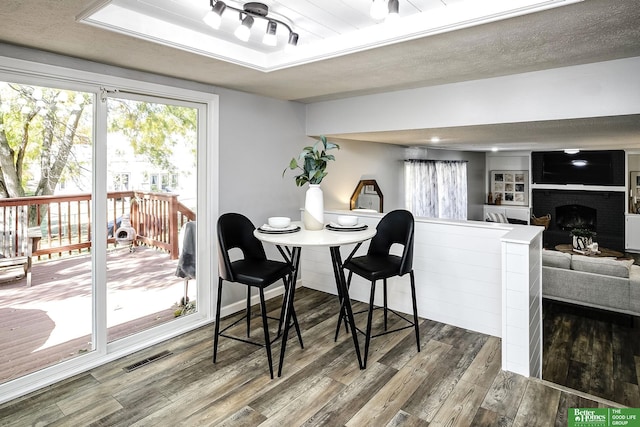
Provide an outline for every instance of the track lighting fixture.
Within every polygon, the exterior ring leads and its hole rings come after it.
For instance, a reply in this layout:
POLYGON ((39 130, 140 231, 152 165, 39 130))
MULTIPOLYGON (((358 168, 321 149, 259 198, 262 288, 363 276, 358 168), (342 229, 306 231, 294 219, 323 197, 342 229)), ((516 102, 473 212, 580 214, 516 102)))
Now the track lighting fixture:
POLYGON ((371 4, 370 14, 373 19, 380 21, 387 19, 391 19, 399 17, 399 0, 372 0, 372 6, 371 4))
POLYGON ((297 45, 299 35, 295 33, 289 24, 272 16, 268 16, 269 10, 267 5, 257 2, 251 2, 243 4, 243 9, 236 8, 218 0, 210 0, 211 11, 208 12, 203 19, 205 23, 215 29, 219 29, 220 27, 224 12, 229 9, 238 12, 240 17, 240 23, 233 34, 238 38, 243 41, 247 42, 251 35, 251 29, 256 18, 266 20, 267 24, 266 31, 262 40, 265 45, 272 46, 277 46, 277 35, 278 23, 282 27, 286 28, 289 32, 287 48, 294 47, 297 45))

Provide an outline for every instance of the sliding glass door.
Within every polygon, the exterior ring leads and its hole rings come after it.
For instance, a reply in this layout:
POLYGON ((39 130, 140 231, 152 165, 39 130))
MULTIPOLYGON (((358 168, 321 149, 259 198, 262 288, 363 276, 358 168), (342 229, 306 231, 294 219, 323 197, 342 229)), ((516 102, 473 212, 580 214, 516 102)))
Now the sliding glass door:
MULTIPOLYGON (((196 220, 197 202, 197 108, 182 102, 131 94, 126 97, 107 97, 107 224, 109 244, 107 255, 107 335, 110 342, 195 312, 197 308, 196 287, 193 281, 195 264, 192 257, 179 271, 177 264, 180 258, 187 223, 196 220)), ((194 238, 194 234, 187 234, 186 239, 194 238)))
POLYGON ((214 272, 210 262, 212 226, 217 216, 217 96, 201 92, 0 57, 0 343, 0 403, 209 322, 214 314, 208 284, 214 272))

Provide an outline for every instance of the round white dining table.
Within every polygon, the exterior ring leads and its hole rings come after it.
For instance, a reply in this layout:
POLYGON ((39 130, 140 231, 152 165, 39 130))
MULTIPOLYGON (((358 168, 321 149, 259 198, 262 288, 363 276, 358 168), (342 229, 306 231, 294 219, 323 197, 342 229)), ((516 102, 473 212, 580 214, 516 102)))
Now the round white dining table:
POLYGON ((299 226, 301 230, 290 233, 265 233, 256 228, 254 232, 255 237, 264 242, 276 245, 283 257, 292 265, 293 271, 289 285, 285 293, 284 304, 284 326, 278 372, 278 376, 281 376, 286 346, 293 310, 293 303, 295 296, 295 285, 299 271, 301 251, 303 247, 316 246, 325 246, 329 248, 335 277, 339 303, 344 311, 340 313, 340 317, 344 315, 347 323, 349 324, 360 370, 363 366, 354 318, 349 296, 349 292, 344 275, 342 258, 340 252, 340 246, 356 244, 347 259, 353 256, 362 243, 374 237, 376 233, 376 228, 355 231, 346 229, 339 231, 332 230, 325 228, 317 231, 306 230, 301 223, 295 222, 291 224, 299 226))

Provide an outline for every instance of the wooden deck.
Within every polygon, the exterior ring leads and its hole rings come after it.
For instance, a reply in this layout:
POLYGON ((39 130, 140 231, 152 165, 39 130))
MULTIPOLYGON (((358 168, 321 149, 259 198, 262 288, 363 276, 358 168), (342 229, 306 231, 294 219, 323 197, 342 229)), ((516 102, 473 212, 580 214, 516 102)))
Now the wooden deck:
MULTIPOLYGON (((26 279, 14 279, 22 274, 22 269, 0 271, 0 343, 0 383, 60 362, 91 350, 91 256, 84 255, 37 263, 33 265, 32 287, 26 287, 26 279)), ((138 248, 132 253, 125 247, 108 252, 107 267, 108 286, 107 295, 107 306, 108 340, 112 341, 174 319, 174 312, 184 292, 184 280, 175 276, 177 260, 171 260, 168 254, 149 248, 138 248)), ((195 284, 189 287, 191 300, 195 300, 195 284)))

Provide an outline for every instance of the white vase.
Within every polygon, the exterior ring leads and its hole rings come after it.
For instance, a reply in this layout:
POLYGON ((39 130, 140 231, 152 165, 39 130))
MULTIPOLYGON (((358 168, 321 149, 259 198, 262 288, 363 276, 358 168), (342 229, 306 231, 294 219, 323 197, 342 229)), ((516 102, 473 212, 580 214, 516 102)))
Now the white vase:
POLYGON ((322 230, 324 227, 323 213, 324 214, 323 192, 319 184, 309 184, 309 187, 306 192, 303 219, 304 227, 308 230, 322 230))
POLYGON ((590 245, 593 243, 591 237, 579 236, 573 236, 573 248, 577 250, 585 251, 588 247, 590 245))

